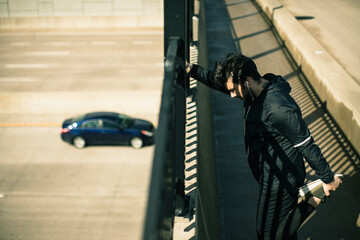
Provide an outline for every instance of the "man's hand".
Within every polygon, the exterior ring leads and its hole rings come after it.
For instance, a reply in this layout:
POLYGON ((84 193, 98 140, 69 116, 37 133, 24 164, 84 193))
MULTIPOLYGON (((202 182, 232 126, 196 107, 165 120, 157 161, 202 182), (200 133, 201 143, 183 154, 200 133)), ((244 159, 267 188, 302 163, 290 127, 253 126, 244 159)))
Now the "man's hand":
POLYGON ((324 191, 326 195, 327 196, 331 196, 330 191, 336 191, 336 190, 342 182, 342 181, 339 177, 335 176, 334 175, 334 180, 331 182, 327 184, 324 183, 323 186, 324 191))
POLYGON ((186 61, 185 65, 186 67, 186 71, 188 74, 191 70, 192 66, 192 64, 191 64, 186 61))

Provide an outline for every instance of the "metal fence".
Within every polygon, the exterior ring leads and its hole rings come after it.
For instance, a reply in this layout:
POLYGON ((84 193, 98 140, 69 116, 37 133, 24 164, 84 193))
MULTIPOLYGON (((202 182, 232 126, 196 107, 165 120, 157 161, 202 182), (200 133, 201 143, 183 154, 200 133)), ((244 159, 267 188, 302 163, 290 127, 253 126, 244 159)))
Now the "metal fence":
POLYGON ((171 239, 175 209, 175 198, 176 170, 176 143, 181 144, 176 141, 175 115, 180 114, 176 112, 182 109, 176 109, 175 101, 176 99, 176 85, 180 83, 178 80, 182 78, 184 70, 183 68, 184 60, 178 57, 180 51, 183 51, 183 43, 181 39, 177 38, 171 38, 165 62, 165 73, 159 120, 159 126, 157 132, 153 165, 146 220, 143 238, 147 240, 156 239, 171 239))
POLYGON ((190 4, 191 0, 178 1, 164 0, 164 43, 165 55, 164 80, 158 128, 156 136, 154 157, 147 210, 143 234, 143 240, 153 240, 172 239, 174 220, 175 214, 179 214, 183 211, 185 205, 177 206, 176 198, 182 198, 183 203, 185 198, 184 175, 185 146, 186 102, 185 97, 189 82, 185 73, 185 60, 189 60, 189 44, 190 20, 192 16, 190 4))

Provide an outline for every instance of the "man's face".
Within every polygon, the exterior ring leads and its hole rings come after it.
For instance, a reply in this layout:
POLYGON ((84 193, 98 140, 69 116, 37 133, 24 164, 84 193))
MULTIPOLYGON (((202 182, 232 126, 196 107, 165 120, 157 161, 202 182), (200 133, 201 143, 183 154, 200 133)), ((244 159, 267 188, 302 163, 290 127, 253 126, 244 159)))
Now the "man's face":
POLYGON ((237 98, 244 99, 243 97, 243 93, 241 85, 236 83, 233 83, 233 78, 231 75, 227 80, 226 87, 230 92, 231 99, 232 98, 237 98))
POLYGON ((233 78, 231 75, 227 80, 226 87, 230 92, 231 99, 232 98, 237 98, 241 99, 245 101, 251 101, 252 99, 250 95, 247 87, 242 84, 233 83, 233 78))

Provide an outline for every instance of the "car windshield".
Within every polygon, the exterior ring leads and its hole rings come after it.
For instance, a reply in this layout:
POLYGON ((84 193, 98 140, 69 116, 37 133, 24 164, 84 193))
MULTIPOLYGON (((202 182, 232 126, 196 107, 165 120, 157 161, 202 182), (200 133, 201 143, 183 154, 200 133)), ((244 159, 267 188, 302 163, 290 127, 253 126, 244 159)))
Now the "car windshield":
POLYGON ((134 124, 135 120, 132 118, 128 116, 121 114, 119 114, 119 121, 122 126, 126 128, 130 127, 134 124))

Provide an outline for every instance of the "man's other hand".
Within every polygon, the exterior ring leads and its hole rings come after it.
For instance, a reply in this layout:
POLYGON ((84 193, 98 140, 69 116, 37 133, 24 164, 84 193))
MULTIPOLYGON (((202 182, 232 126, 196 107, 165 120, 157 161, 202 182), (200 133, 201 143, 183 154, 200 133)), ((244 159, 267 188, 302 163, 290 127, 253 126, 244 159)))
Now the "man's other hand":
POLYGON ((327 184, 324 183, 323 185, 324 191, 326 195, 327 196, 331 196, 330 191, 336 191, 339 186, 342 182, 342 181, 339 177, 335 176, 334 175, 334 180, 331 182, 327 184))

